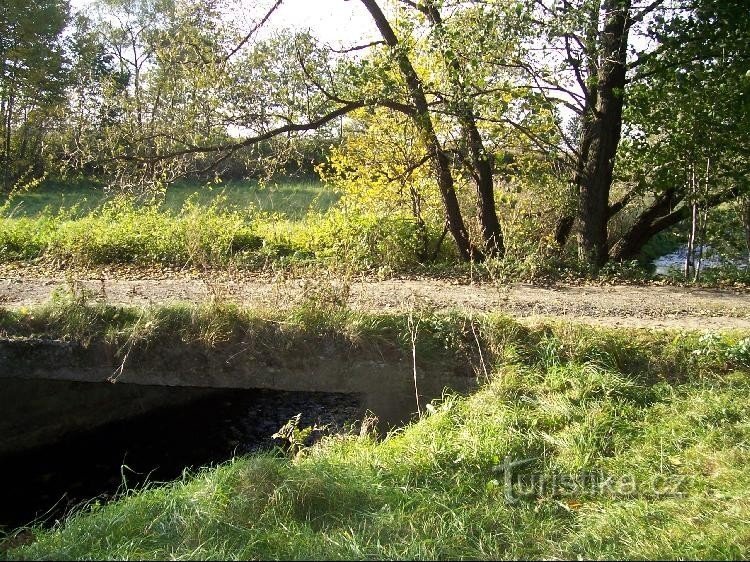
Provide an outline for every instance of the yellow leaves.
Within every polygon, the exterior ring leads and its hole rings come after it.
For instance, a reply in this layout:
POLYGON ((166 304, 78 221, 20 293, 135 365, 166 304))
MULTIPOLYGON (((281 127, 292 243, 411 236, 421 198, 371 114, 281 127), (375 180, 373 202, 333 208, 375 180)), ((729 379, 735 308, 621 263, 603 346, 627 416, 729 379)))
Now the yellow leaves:
POLYGON ((341 146, 332 149, 327 164, 320 169, 322 180, 343 194, 342 205, 365 212, 389 213, 402 212, 409 214, 419 213, 425 220, 429 215, 440 216, 441 203, 422 144, 410 118, 384 109, 356 111, 347 125, 349 132, 341 146))

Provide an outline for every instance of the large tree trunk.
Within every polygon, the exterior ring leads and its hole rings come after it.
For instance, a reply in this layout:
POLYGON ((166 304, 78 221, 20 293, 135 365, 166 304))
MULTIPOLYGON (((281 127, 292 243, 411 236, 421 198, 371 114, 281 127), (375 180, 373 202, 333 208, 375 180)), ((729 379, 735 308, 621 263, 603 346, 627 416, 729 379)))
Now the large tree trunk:
MULTIPOLYGON (((625 234, 615 243, 610 251, 611 260, 620 261, 635 259, 645 245, 653 236, 659 232, 658 227, 665 228, 663 219, 671 214, 672 208, 680 202, 676 189, 671 189, 661 195, 651 203, 649 207, 644 210, 625 234)), ((681 211, 680 215, 672 217, 678 222, 688 216, 688 211, 681 211)))
POLYGON ((486 252, 493 257, 502 257, 505 252, 503 233, 498 219, 495 202, 494 191, 493 164, 491 155, 487 154, 478 131, 473 123, 474 119, 472 115, 469 121, 470 125, 466 126, 469 135, 470 149, 474 171, 474 178, 477 190, 477 196, 478 216, 482 231, 486 252), (475 136, 477 140, 471 139, 475 136))
POLYGON ((741 201, 741 208, 740 206, 741 218, 745 233, 745 240, 748 254, 747 255, 747 262, 750 267, 750 196, 745 196, 741 201))
POLYGON ((456 243, 461 258, 465 260, 481 260, 485 255, 471 244, 461 213, 456 193, 449 160, 442 148, 429 113, 429 108, 422 84, 407 54, 401 47, 393 29, 375 0, 361 0, 373 19, 386 44, 392 48, 416 111, 413 117, 416 126, 429 152, 433 155, 436 177, 445 212, 447 226, 456 243))
MULTIPOLYGON (((465 87, 459 78, 462 71, 455 56, 443 50, 442 55, 448 68, 449 79, 457 102, 455 108, 463 136, 467 144, 472 168, 472 176, 476 187, 477 197, 477 212, 487 256, 502 257, 505 251, 502 230, 497 215, 494 193, 493 163, 492 156, 486 151, 483 140, 477 126, 474 105, 465 91, 465 87)), ((439 38, 445 39, 442 17, 438 8, 430 0, 418 6, 427 16, 439 38)))
POLYGON ((616 155, 621 133, 623 101, 626 73, 626 50, 628 38, 628 16, 631 0, 605 0, 602 5, 605 16, 604 27, 600 35, 598 54, 599 60, 595 102, 588 117, 584 116, 584 125, 582 134, 579 203, 578 215, 579 221, 579 254, 582 260, 597 269, 607 261, 607 230, 609 197, 616 155))
MULTIPOLYGON (((692 212, 692 205, 683 205, 675 209, 683 199, 678 190, 673 188, 663 193, 645 210, 641 214, 625 235, 613 245, 609 253, 611 260, 620 261, 635 259, 649 240, 657 234, 689 218, 692 212)), ((732 188, 709 196, 703 203, 706 210, 710 209, 738 197, 739 193, 737 187, 732 188)))
MULTIPOLYGON (((580 124, 581 128, 578 141, 578 153, 573 174, 571 189, 578 205, 585 163, 588 159, 592 136, 593 111, 596 106, 598 92, 595 87, 587 86, 583 83, 584 78, 577 67, 573 67, 580 80, 585 100, 583 111, 580 116, 580 124)), ((597 0, 597 2, 590 4, 584 36, 584 40, 586 59, 586 66, 589 82, 595 84, 598 79, 599 66, 598 55, 598 38, 599 32, 598 25, 601 6, 601 0, 597 0)), ((556 224, 554 237, 557 245, 562 249, 566 244, 575 224, 577 213, 574 211, 561 217, 556 224)))

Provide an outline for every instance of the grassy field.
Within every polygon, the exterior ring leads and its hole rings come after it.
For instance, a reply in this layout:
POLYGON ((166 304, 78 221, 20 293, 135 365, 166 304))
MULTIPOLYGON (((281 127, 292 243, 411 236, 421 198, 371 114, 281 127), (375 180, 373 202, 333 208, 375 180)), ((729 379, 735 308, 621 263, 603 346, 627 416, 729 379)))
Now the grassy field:
MULTIPOLYGON (((310 212, 325 212, 338 200, 338 195, 327 189, 315 178, 278 180, 262 186, 254 181, 229 181, 224 183, 207 185, 195 182, 176 183, 168 188, 162 206, 165 211, 179 212, 189 199, 199 205, 208 206, 220 199, 224 201, 222 207, 252 208, 261 211, 280 214, 289 219, 298 220, 310 212)), ((108 199, 102 186, 86 181, 71 181, 48 181, 36 188, 15 197, 6 213, 16 217, 36 218, 44 214, 72 213, 76 217, 97 210, 108 199)), ((0 196, 0 207, 8 199, 0 196)))
MULTIPOLYGON (((71 182, 61 184, 50 182, 0 203, 0 263, 36 263, 54 268, 67 267, 89 268, 104 265, 124 265, 210 269, 230 266, 253 271, 337 271, 351 273, 373 273, 382 278, 394 274, 475 275, 496 281, 565 281, 592 277, 572 253, 507 255, 504 259, 469 265, 459 263, 453 241, 434 225, 422 229, 409 212, 386 209, 367 211, 345 204, 338 195, 315 180, 289 180, 263 186, 248 181, 217 185, 177 184, 168 189, 163 200, 153 204, 105 196, 101 186, 71 182)), ((596 274, 599 280, 648 282, 654 275, 641 262, 609 263, 596 274)), ((732 266, 705 270, 700 280, 703 285, 744 286, 750 283, 750 271, 732 266)), ((676 240, 657 239, 649 251, 655 255, 676 240)), ((668 279, 675 284, 685 282, 679 273, 668 279)))
MULTIPOLYGON (((418 356, 461 352, 481 342, 492 371, 481 389, 469 397, 448 396, 413 424, 379 441, 369 434, 332 438, 291 457, 277 453, 245 457, 187 476, 173 484, 129 492, 116 503, 87 507, 53 530, 33 529, 34 543, 1 554, 10 559, 318 559, 404 558, 408 559, 497 558, 747 558, 750 554, 750 340, 747 334, 705 334, 597 329, 573 325, 551 325, 528 328, 502 316, 490 315, 470 320, 460 315, 423 315, 418 343, 418 356)), ((143 325, 144 313, 62 299, 44 308, 0 314, 0 330, 11 335, 42 335, 116 339, 143 325)), ((281 332, 265 342, 283 347, 291 334, 322 334, 358 346, 393 344, 409 351, 407 316, 372 316, 338 307, 316 308, 311 304, 272 319, 281 332)), ((253 330, 261 340, 257 313, 229 307, 193 309, 177 308, 146 311, 151 336, 197 342, 207 326, 222 327, 208 339, 212 342, 253 330)))
POLYGON ((231 264, 250 269, 260 269, 299 263, 362 270, 371 270, 385 267, 393 270, 417 264, 418 229, 413 219, 391 213, 386 216, 353 214, 334 206, 339 196, 314 181, 288 182, 261 187, 252 183, 231 183, 219 186, 175 185, 167 191, 165 200, 157 204, 143 204, 136 201, 105 197, 101 188, 85 184, 46 184, 35 190, 17 195, 0 210, 0 262, 23 262, 34 261, 56 265, 87 267, 106 264, 129 264, 142 266, 225 267, 231 264))

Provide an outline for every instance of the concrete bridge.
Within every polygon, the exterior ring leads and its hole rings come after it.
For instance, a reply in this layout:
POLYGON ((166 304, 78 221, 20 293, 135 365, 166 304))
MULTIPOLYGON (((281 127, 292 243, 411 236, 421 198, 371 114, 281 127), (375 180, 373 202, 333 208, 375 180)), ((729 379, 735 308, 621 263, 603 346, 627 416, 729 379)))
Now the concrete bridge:
MULTIPOLYGON (((99 342, 89 344, 40 338, 0 338, 0 454, 46 444, 68 433, 92 428, 170 405, 179 405, 220 389, 266 389, 283 391, 332 392, 360 395, 363 412, 370 409, 386 426, 403 422, 416 410, 414 370, 411 354, 390 345, 362 352, 324 341, 295 350, 251 349, 239 342, 214 347, 183 343, 165 346, 116 347, 99 342)), ((430 362, 417 362, 416 384, 421 405, 441 396, 446 387, 462 393, 475 386, 475 376, 468 364, 444 358, 430 362)))

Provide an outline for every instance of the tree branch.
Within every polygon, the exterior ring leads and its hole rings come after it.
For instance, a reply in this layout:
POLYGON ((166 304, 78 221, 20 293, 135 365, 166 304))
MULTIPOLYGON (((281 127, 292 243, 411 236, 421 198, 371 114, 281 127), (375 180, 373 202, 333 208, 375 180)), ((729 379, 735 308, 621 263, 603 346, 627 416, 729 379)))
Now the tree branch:
POLYGON ((328 46, 328 49, 332 52, 339 54, 344 54, 366 49, 374 46, 381 45, 385 45, 385 42, 382 40, 377 40, 366 44, 354 46, 349 48, 341 49, 335 49, 332 47, 328 46))
POLYGON ((274 12, 279 8, 283 1, 284 0, 277 0, 271 7, 265 15, 245 36, 226 56, 218 59, 217 62, 226 62, 240 50, 251 38, 257 31, 261 27, 265 24, 274 12))
POLYGON ((105 161, 119 160, 145 163, 158 161, 192 154, 218 152, 234 150, 253 145, 280 135, 296 132, 303 132, 317 129, 337 118, 369 105, 363 101, 351 102, 328 113, 313 121, 299 124, 292 123, 278 127, 252 137, 247 138, 237 142, 203 146, 191 146, 187 148, 156 155, 151 157, 144 157, 129 155, 123 155, 105 161))
POLYGON ((663 4, 664 0, 653 0, 650 4, 646 6, 633 16, 628 19, 627 27, 631 27, 635 24, 641 21, 650 13, 656 9, 663 4))

